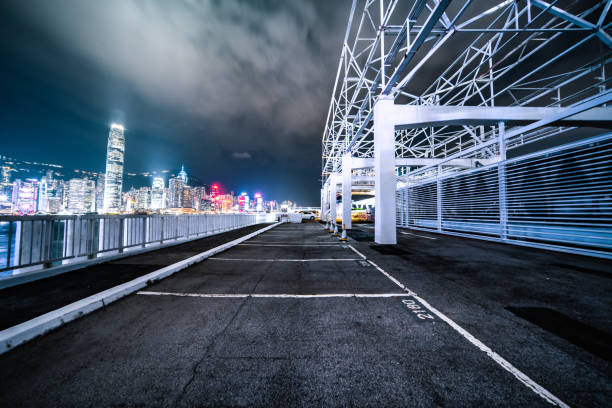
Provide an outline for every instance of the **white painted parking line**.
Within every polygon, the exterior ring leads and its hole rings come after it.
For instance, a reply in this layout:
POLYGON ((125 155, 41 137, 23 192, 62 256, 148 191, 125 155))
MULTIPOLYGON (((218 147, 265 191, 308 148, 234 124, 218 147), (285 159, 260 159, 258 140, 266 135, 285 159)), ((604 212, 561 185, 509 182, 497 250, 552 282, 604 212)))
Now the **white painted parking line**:
POLYGON ((470 342, 484 352, 499 365, 514 376, 525 385, 549 403, 565 408, 569 408, 569 406, 525 374, 464 329, 444 314, 433 307, 426 301, 415 294, 413 297, 416 299, 433 313, 459 333, 470 342))
POLYGON ((348 245, 348 247, 356 253, 365 260, 367 259, 365 255, 364 255, 356 249, 351 245, 348 245))
POLYGON ((332 258, 310 259, 263 259, 241 258, 232 258, 216 257, 212 257, 207 259, 209 260, 232 261, 238 261, 261 262, 307 262, 330 261, 356 261, 360 260, 356 258, 340 258, 336 259, 332 258))
POLYGON ((436 240, 437 238, 425 236, 417 234, 401 231, 400 232, 401 234, 406 235, 410 235, 415 236, 432 240, 436 240))
POLYGON ((164 292, 140 291, 136 293, 140 295, 163 296, 192 297, 209 298, 293 298, 347 298, 355 297, 358 298, 379 298, 402 297, 411 296, 407 293, 378 293, 374 294, 362 293, 346 293, 324 294, 218 294, 196 293, 184 293, 164 292))
POLYGON ((244 243, 255 244, 255 243, 262 244, 293 244, 297 245, 310 244, 326 244, 331 246, 340 244, 341 243, 337 240, 314 241, 301 242, 301 241, 295 243, 290 240, 282 241, 275 241, 255 240, 249 240, 244 243))
POLYGON ((377 265, 372 260, 367 261, 397 285, 409 293, 413 298, 417 300, 425 307, 439 318, 444 321, 452 328, 460 334, 471 343, 487 354, 495 362, 505 370, 512 374, 516 378, 526 386, 550 404, 565 408, 569 408, 569 406, 525 374, 475 337, 447 316, 432 306, 425 300, 413 292, 400 282, 377 265))
POLYGON ((249 243, 246 243, 242 244, 238 244, 241 246, 255 246, 276 247, 302 247, 306 246, 311 247, 336 247, 340 248, 341 247, 336 244, 267 244, 249 243))
POLYGON ((0 354, 7 352, 19 345, 44 334, 53 329, 88 314, 138 290, 147 286, 154 282, 165 278, 192 265, 200 262, 214 255, 226 250, 280 225, 276 223, 258 230, 236 239, 149 273, 122 284, 116 286, 44 314, 27 321, 0 331, 0 354))
POLYGON ((404 290, 413 295, 417 295, 413 292, 399 281, 395 278, 389 274, 372 261, 368 259, 367 261, 378 270, 397 285, 404 290))

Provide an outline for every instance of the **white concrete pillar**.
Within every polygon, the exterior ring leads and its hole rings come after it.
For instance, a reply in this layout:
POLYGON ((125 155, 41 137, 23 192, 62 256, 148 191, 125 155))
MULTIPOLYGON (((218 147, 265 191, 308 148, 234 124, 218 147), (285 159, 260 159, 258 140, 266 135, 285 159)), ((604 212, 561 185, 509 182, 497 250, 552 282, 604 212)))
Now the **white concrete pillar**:
POLYGON ((351 153, 344 153, 342 160, 342 218, 343 230, 347 229, 348 230, 352 228, 351 217, 352 197, 351 199, 352 191, 352 170, 351 153))
POLYGON ((392 98, 384 99, 380 98, 374 108, 374 157, 375 179, 375 242, 379 244, 396 244, 396 210, 395 193, 396 187, 395 164, 395 128, 393 120, 393 108, 394 102, 392 98))
POLYGON ((328 218, 328 193, 327 182, 325 182, 322 189, 322 204, 323 202, 321 213, 321 221, 325 222, 325 227, 327 230, 329 221, 328 218))
POLYGON ((325 189, 323 188, 321 188, 320 204, 320 215, 321 221, 324 221, 325 201, 325 189))
POLYGON ((329 190, 330 204, 330 223, 331 221, 330 232, 336 226, 337 212, 336 194, 337 192, 337 181, 336 174, 332 174, 330 178, 330 186, 329 190))

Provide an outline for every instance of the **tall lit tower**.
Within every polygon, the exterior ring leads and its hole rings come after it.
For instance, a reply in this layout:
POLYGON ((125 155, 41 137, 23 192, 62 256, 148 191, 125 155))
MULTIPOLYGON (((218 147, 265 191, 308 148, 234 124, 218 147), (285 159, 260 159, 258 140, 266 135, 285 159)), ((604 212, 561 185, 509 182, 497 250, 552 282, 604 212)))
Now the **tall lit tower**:
POLYGON ((185 172, 184 165, 182 165, 181 170, 179 173, 178 177, 182 179, 183 185, 187 185, 187 173, 185 172))
POLYGON ((106 166, 105 184, 104 191, 104 212, 119 212, 121 208, 122 185, 123 173, 125 140, 124 137, 124 126, 117 124, 112 124, 110 130, 108 140, 106 166))
POLYGON ((151 208, 155 210, 164 208, 164 178, 160 177, 155 177, 152 182, 151 199, 151 208))

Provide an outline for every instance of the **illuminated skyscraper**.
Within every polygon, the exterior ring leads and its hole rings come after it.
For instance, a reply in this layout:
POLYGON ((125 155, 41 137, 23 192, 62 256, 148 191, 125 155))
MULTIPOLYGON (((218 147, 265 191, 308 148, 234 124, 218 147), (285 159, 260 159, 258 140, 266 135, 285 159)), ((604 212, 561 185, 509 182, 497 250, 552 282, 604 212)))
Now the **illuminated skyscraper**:
POLYGON ((153 180, 151 194, 151 209, 156 210, 165 208, 164 197, 164 179, 161 177, 155 177, 153 180))
POLYGON ((151 189, 148 187, 141 187, 135 191, 134 198, 134 210, 148 210, 151 206, 151 189))
POLYGON ((60 180, 54 179, 52 171, 48 171, 46 176, 44 176, 39 184, 39 191, 38 198, 39 202, 38 207, 39 211, 50 213, 57 213, 61 210, 63 187, 60 180))
POLYGON ((194 208, 194 190, 193 188, 188 186, 184 186, 182 190, 181 197, 181 208, 190 209, 194 208))
POLYGON ((187 185, 187 174, 184 169, 184 165, 182 165, 181 170, 179 173, 178 177, 182 179, 183 185, 187 185))
POLYGON ((168 208, 182 208, 182 199, 183 181, 180 177, 176 177, 169 180, 169 191, 168 208))
POLYGON ((75 178, 68 181, 68 193, 67 210, 72 213, 76 214, 80 214, 94 211, 95 207, 95 182, 92 180, 81 178, 75 178))
POLYGON ((261 212, 263 211, 263 198, 261 193, 255 193, 255 207, 256 211, 261 212))
POLYGON ((206 199, 207 199, 205 187, 201 186, 202 187, 194 187, 193 190, 193 201, 194 203, 193 208, 197 210, 202 210, 207 209, 206 203, 206 199))
POLYGON ((124 126, 112 123, 108 138, 105 183, 104 192, 104 212, 120 212, 122 201, 122 186, 123 176, 124 154, 125 143, 124 134, 124 126))
POLYGON ((0 175, 0 183, 3 185, 9 185, 10 183, 10 174, 11 168, 8 166, 2 166, 0 169, 1 170, 0 175))
POLYGON ((95 210, 99 213, 104 213, 104 199, 105 177, 105 173, 99 173, 97 178, 96 185, 96 206, 95 210))
POLYGON ((33 214, 37 211, 38 181, 33 179, 29 179, 25 181, 17 180, 13 183, 13 195, 12 199, 13 203, 13 211, 22 214, 33 214))

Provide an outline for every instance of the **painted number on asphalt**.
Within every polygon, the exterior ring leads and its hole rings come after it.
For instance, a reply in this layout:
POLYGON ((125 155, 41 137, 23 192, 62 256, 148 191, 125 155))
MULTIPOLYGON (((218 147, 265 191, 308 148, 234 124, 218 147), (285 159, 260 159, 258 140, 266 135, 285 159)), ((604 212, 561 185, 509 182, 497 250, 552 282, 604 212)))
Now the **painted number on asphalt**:
POLYGON ((434 316, 428 312, 425 308, 413 299, 402 299, 402 302, 408 309, 411 312, 419 319, 423 321, 431 320, 435 320, 434 316))

